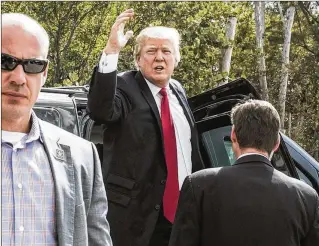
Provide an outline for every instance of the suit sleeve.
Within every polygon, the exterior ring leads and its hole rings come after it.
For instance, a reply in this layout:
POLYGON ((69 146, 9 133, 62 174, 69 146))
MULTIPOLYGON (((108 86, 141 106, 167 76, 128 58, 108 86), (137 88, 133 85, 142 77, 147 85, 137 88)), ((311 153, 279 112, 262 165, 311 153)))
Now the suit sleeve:
POLYGON ((120 121, 123 118, 125 118, 130 109, 131 105, 124 88, 125 88, 125 81, 121 78, 117 76, 117 71, 109 73, 99 73, 97 65, 94 69, 93 74, 91 79, 90 88, 88 96, 88 102, 87 107, 90 117, 95 121, 106 124, 120 121), (121 84, 122 86, 117 85, 121 84))
POLYGON ((196 204, 194 191, 191 178, 189 175, 184 181, 180 194, 178 205, 178 208, 176 214, 175 219, 172 230, 170 239, 169 246, 198 246, 200 243, 199 239, 200 231, 200 226, 199 219, 200 215, 197 204, 196 204))
POLYGON ((301 244, 303 246, 312 246, 319 245, 319 198, 317 195, 316 198, 316 205, 315 210, 313 223, 312 223, 309 231, 307 235, 301 244))
POLYGON ((90 203, 91 205, 88 211, 87 219, 88 231, 89 245, 102 246, 113 246, 110 234, 110 229, 109 224, 106 217, 108 210, 108 203, 102 177, 101 168, 100 162, 98 156, 97 151, 94 145, 92 144, 93 151, 94 171, 94 176, 91 202, 90 203))

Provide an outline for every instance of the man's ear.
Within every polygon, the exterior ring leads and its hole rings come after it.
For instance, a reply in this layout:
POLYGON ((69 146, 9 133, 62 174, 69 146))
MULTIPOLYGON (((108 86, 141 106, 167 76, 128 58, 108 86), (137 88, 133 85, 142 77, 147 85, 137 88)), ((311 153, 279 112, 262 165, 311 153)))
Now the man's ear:
POLYGON ((237 138, 235 133, 235 129, 233 125, 232 127, 231 134, 231 140, 233 143, 237 143, 237 138))
POLYGON ((140 66, 140 55, 137 55, 136 58, 136 62, 139 68, 140 66))
POLYGON ((280 145, 280 136, 278 133, 278 137, 275 145, 273 149, 273 152, 276 152, 280 145))

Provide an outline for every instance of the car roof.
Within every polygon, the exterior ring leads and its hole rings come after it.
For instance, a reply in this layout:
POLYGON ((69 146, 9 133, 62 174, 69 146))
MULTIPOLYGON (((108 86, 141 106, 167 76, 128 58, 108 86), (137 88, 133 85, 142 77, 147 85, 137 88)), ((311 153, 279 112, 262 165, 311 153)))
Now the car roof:
POLYGON ((65 106, 63 107, 68 106, 74 107, 74 104, 72 98, 67 94, 50 93, 46 92, 40 92, 36 104, 36 106, 39 105, 58 106, 56 105, 65 106))

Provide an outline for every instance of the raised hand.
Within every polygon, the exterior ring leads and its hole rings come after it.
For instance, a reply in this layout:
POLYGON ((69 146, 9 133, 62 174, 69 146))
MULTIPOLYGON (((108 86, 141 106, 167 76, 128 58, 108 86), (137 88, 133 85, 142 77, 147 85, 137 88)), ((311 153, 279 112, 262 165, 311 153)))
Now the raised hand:
POLYGON ((125 23, 131 19, 134 15, 134 10, 132 9, 128 9, 120 14, 117 18, 111 29, 110 35, 106 46, 104 49, 105 54, 119 53, 121 49, 125 46, 127 42, 133 35, 133 31, 127 31, 124 36, 124 31, 125 23))

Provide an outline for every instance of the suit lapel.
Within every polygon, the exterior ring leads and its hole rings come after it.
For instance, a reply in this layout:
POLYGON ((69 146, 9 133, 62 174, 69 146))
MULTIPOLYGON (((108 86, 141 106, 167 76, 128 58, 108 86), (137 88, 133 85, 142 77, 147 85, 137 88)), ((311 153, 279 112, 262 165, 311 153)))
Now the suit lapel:
MULTIPOLYGON (((162 143, 163 150, 164 150, 163 135, 161 121, 157 105, 151 91, 144 78, 140 72, 136 72, 138 73, 134 76, 136 80, 139 85, 142 94, 149 105, 155 117, 161 133, 162 143)), ((194 150, 194 135, 198 133, 195 132, 195 125, 192 113, 188 105, 187 100, 183 93, 179 91, 179 89, 173 84, 175 83, 170 83, 170 87, 177 98, 179 102, 183 109, 185 115, 189 124, 191 129, 192 147, 194 150)), ((196 162, 193 161, 193 169, 194 169, 196 162)), ((202 168, 197 168, 198 170, 202 168)))
POLYGON ((140 72, 137 72, 135 79, 136 79, 138 83, 140 88, 143 95, 150 107, 155 117, 160 130, 162 139, 163 139, 163 135, 162 128, 161 120, 158 109, 157 105, 150 89, 145 80, 140 72))
POLYGON ((48 128, 44 123, 40 121, 40 132, 50 164, 55 185, 55 209, 56 225, 59 245, 73 245, 73 231, 74 225, 75 203, 74 169, 71 154, 70 146, 62 144, 60 139, 55 135, 52 128, 48 128))

